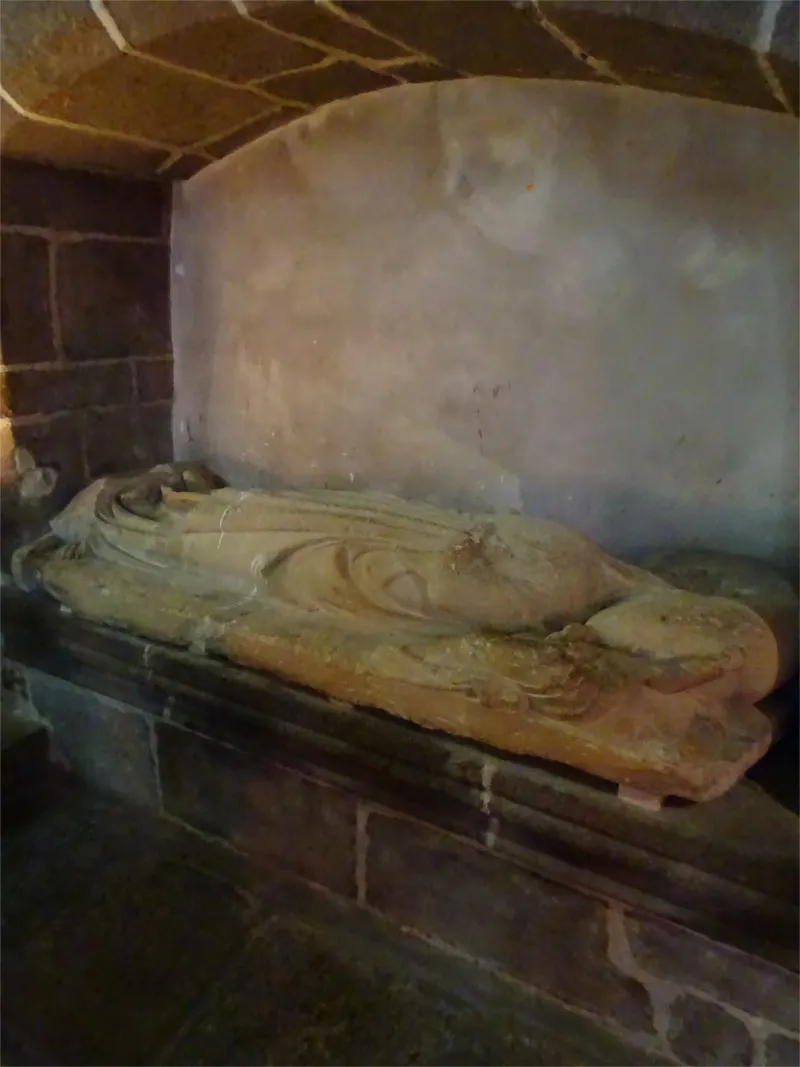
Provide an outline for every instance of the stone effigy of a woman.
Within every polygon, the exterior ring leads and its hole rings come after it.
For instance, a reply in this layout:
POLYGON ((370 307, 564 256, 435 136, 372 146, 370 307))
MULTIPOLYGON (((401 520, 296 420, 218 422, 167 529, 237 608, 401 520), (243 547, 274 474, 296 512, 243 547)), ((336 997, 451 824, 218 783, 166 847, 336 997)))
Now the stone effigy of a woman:
POLYGON ((170 464, 133 478, 103 479, 82 492, 51 525, 51 534, 16 553, 15 573, 22 583, 38 582, 75 613, 153 638, 218 654, 352 704, 376 707, 419 724, 517 753, 549 758, 613 780, 630 797, 710 799, 727 791, 770 746, 774 722, 757 705, 795 669, 797 602, 792 588, 763 566, 713 556, 665 560, 651 572, 617 561, 580 534, 554 523, 516 515, 468 515, 377 494, 325 490, 302 492, 239 491, 221 486, 202 468, 170 464))

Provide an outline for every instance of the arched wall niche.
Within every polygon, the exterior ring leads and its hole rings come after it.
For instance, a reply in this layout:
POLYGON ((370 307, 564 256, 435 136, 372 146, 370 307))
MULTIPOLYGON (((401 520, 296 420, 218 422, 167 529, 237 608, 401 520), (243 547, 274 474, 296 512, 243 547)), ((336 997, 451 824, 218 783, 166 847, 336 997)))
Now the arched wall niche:
POLYGON ((797 132, 790 117, 618 86, 482 78, 394 88, 330 106, 250 144, 181 185, 173 221, 173 332, 176 357, 175 443, 180 455, 207 458, 237 485, 321 485, 376 489, 466 508, 514 508, 567 522, 629 557, 663 545, 698 544, 790 563, 797 549, 797 132))

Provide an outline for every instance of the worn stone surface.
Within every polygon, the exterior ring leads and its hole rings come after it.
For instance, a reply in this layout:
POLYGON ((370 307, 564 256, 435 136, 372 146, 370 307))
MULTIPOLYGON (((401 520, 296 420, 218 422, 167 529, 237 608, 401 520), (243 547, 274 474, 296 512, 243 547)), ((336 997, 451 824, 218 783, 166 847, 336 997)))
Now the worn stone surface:
POLYGON ((57 758, 65 762, 75 774, 99 790, 115 794, 135 803, 157 808, 159 804, 159 790, 148 722, 136 712, 69 683, 52 678, 32 670, 29 675, 31 704, 53 729, 53 747, 57 758))
POLYGON ((424 61, 415 61, 397 67, 394 72, 397 77, 410 84, 450 80, 462 77, 458 72, 424 61))
POLYGON ((587 52, 610 67, 623 82, 645 88, 748 105, 781 112, 784 108, 770 90, 751 50, 759 23, 761 4, 754 2, 715 2, 709 5, 662 2, 635 2, 598 0, 545 0, 540 7, 548 19, 587 52))
MULTIPOLYGON (((158 714, 163 708, 166 696, 144 666, 146 643, 140 639, 108 629, 82 630, 74 617, 57 612, 35 624, 36 610, 34 605, 30 626, 9 627, 7 615, 4 636, 4 650, 7 657, 88 690, 144 712, 158 714), (76 644, 84 651, 78 655, 76 644)), ((29 600, 24 607, 31 608, 29 600)))
POLYGON ((142 411, 132 406, 89 412, 85 420, 86 464, 88 476, 94 478, 117 472, 132 472, 149 464, 156 458, 152 451, 153 440, 144 432, 142 425, 142 411))
MULTIPOLYGON (((149 148, 138 142, 113 139, 95 131, 71 126, 53 125, 22 116, 0 98, 0 122, 2 126, 2 150, 6 158, 45 163, 61 168, 79 168, 88 171, 115 172, 128 177, 151 177, 168 161, 170 154, 167 149, 149 148)), ((210 161, 204 157, 202 161, 204 167, 210 161)))
MULTIPOLYGON (((700 2, 683 3, 678 0, 588 0, 571 0, 570 5, 544 0, 545 5, 556 9, 570 7, 575 13, 584 12, 603 13, 619 22, 628 22, 634 30, 643 23, 666 28, 695 32, 707 42, 712 41, 726 41, 745 46, 752 44, 757 33, 763 5, 757 0, 724 0, 711 4, 700 2)), ((672 51, 673 62, 678 54, 672 51)))
POLYGON ((162 359, 140 360, 135 363, 136 391, 139 400, 146 403, 157 401, 166 401, 171 400, 173 392, 173 365, 171 357, 162 359))
POLYGON ((661 1061, 577 1014, 399 933, 372 916, 293 881, 258 876, 231 851, 105 800, 68 789, 39 819, 3 837, 3 978, 15 984, 3 1001, 3 1062, 105 1064, 156 1063, 396 1064, 401 1063, 566 1065, 571 1064, 653 1064, 661 1061))
POLYGON ((198 173, 209 162, 209 158, 204 154, 202 155, 198 152, 190 152, 177 157, 173 157, 165 162, 164 166, 159 169, 159 177, 166 182, 184 181, 198 173))
POLYGON ((595 74, 590 67, 573 56, 541 26, 532 7, 510 4, 495 5, 492 0, 476 0, 467 7, 456 0, 440 0, 434 5, 421 0, 409 0, 401 5, 373 0, 356 0, 342 4, 344 8, 373 26, 427 55, 438 59, 444 66, 467 74, 524 77, 550 77, 594 80, 595 74))
POLYGON ((590 0, 535 4, 506 0, 436 1, 359 0, 327 6, 305 0, 288 3, 247 0, 236 8, 219 0, 108 0, 102 24, 87 0, 4 0, 3 85, 18 104, 41 114, 69 118, 71 127, 35 121, 4 104, 3 150, 33 158, 176 177, 211 162, 205 147, 271 104, 281 125, 289 121, 284 107, 304 98, 316 105, 370 91, 366 75, 381 67, 389 77, 382 84, 447 80, 464 74, 616 82, 772 110, 797 109, 798 59, 795 0, 779 2, 772 42, 768 40, 769 6, 748 0, 701 2, 590 0), (333 65, 334 77, 301 81, 304 95, 294 98, 272 78, 320 63, 333 65), (772 75, 761 69, 754 49, 769 47, 772 75), (135 107, 125 97, 125 87, 136 83, 135 107), (170 150, 184 153, 184 159, 169 162, 170 150))
POLYGON ((317 698, 316 706, 303 694, 287 692, 274 683, 259 695, 231 688, 234 679, 228 678, 229 697, 237 696, 235 702, 213 697, 179 683, 177 688, 164 680, 170 671, 160 650, 154 648, 149 661, 158 679, 157 686, 169 708, 169 721, 257 756, 261 755, 369 800, 427 820, 449 830, 482 841, 490 825, 489 816, 481 810, 483 764, 480 755, 444 738, 426 733, 407 735, 401 724, 378 718, 374 731, 369 728, 373 713, 327 704, 317 698))
MULTIPOLYGON (((214 158, 221 158, 238 148, 280 126, 285 125, 306 114, 306 110, 296 107, 282 107, 278 109, 271 109, 264 115, 226 135, 207 143, 204 147, 214 158)), ((186 174, 187 178, 201 169, 206 164, 206 160, 200 160, 196 170, 186 174)))
POLYGON ((169 186, 155 182, 126 180, 82 171, 63 170, 54 174, 51 168, 16 159, 4 159, 2 166, 3 179, 0 194, 3 225, 25 225, 65 232, 94 233, 112 236, 151 238, 165 238, 168 233, 170 198, 169 186))
POLYGON ((138 417, 146 447, 147 462, 167 463, 173 459, 174 454, 172 436, 172 404, 170 400, 149 403, 140 407, 138 417))
POLYGON ((279 94, 289 101, 318 107, 340 98, 343 94, 356 95, 396 86, 397 82, 387 74, 371 71, 345 60, 331 64, 298 71, 275 77, 266 82, 264 87, 279 94))
POLYGON ((212 0, 189 4, 164 3, 160 0, 110 0, 109 9, 126 39, 145 52, 190 70, 198 70, 233 83, 249 83, 279 73, 317 63, 326 57, 326 53, 291 38, 271 34, 265 29, 257 28, 240 17, 229 3, 212 0))
MULTIPOLYGON (((630 847, 624 833, 598 834, 577 823, 565 822, 534 809, 518 813, 498 804, 490 839, 494 852, 534 871, 597 895, 614 899, 650 915, 687 926, 714 940, 730 943, 790 967, 796 963, 797 913, 793 891, 777 899, 764 892, 750 892, 739 883, 708 873, 708 865, 671 861, 662 855, 657 843, 645 848, 630 847)), ((736 878, 736 866, 731 864, 731 875, 736 878)))
MULTIPOLYGON (((181 458, 207 460, 237 487, 276 486, 372 489, 468 510, 518 510, 568 523, 625 558, 688 544, 769 559, 793 569, 797 554, 797 471, 786 462, 796 438, 796 234, 797 134, 792 118, 619 87, 490 78, 405 87, 364 96, 293 124, 189 181, 176 195, 173 287, 176 360, 176 449, 181 458)), ((513 21, 528 16, 510 5, 489 3, 513 21)), ((408 4, 387 3, 388 17, 402 19, 408 4)), ((454 4, 468 21, 478 4, 454 4)), ((432 20, 446 4, 421 4, 432 20)))
POLYGON ((399 58, 408 55, 408 51, 401 45, 374 33, 361 22, 344 20, 319 4, 299 3, 290 4, 269 2, 262 0, 246 0, 247 12, 270 27, 308 39, 318 41, 328 47, 353 55, 379 60, 399 58))
POLYGON ((371 965, 340 950, 325 933, 295 924, 273 923, 260 932, 233 972, 216 988, 202 1018, 170 1049, 170 1063, 207 1065, 262 1063, 269 1049, 270 1062, 330 1064, 483 1064, 491 1062, 525 1065, 533 1062, 564 1063, 564 1050, 558 1041, 537 1043, 499 1022, 496 1031, 470 1012, 425 995, 414 980, 393 969, 371 965))
POLYGON ((112 404, 131 404, 134 399, 134 369, 129 361, 109 361, 102 365, 67 367, 8 369, 5 375, 7 405, 10 415, 49 414, 112 404))
POLYGON ((0 264, 2 288, 2 348, 4 365, 25 364, 51 361, 57 357, 52 333, 49 289, 49 245, 42 237, 4 233, 0 242, 0 264))
POLYGON ((60 247, 58 251, 58 300, 65 353, 70 360, 119 358, 127 356, 161 356, 170 351, 169 286, 168 280, 169 250, 167 245, 120 244, 111 242, 87 240, 60 247))
MULTIPOLYGON (((795 906, 798 886, 797 815, 790 805, 778 802, 762 785, 746 780, 723 797, 702 805, 668 804, 656 813, 620 803, 607 782, 563 770, 555 777, 551 766, 542 760, 502 760, 492 779, 491 811, 499 821, 498 848, 508 843, 536 852, 548 823, 539 813, 579 826, 585 834, 594 831, 602 842, 617 839, 645 852, 650 887, 669 884, 674 896, 681 885, 687 900, 692 869, 712 874, 732 885, 742 885, 795 906)), ((756 923, 737 923, 732 915, 741 912, 741 903, 729 911, 719 896, 709 912, 716 914, 727 932, 756 933, 756 923)), ((772 777, 774 785, 788 789, 797 776, 791 739, 787 739, 786 767, 772 777)), ((605 860, 598 856, 591 868, 594 873, 620 871, 621 861, 601 845, 605 860)))
POLYGON ((6 689, 5 678, 0 694, 0 711, 2 715, 2 762, 0 766, 0 785, 2 789, 2 818, 5 829, 15 821, 30 815, 46 800, 49 774, 49 735, 47 729, 33 714, 28 703, 12 690, 6 689))
POLYGON ((559 999, 616 1021, 634 1031, 649 1031, 652 1026, 649 1000, 643 988, 615 971, 606 955, 605 910, 603 905, 554 883, 542 880, 493 856, 422 825, 372 813, 368 820, 367 903, 401 924, 488 962, 559 999))
POLYGON ((34 1062, 88 1064, 154 1063, 161 1046, 172 1037, 197 999, 214 981, 243 940, 247 927, 247 906, 233 887, 212 875, 157 854, 151 836, 124 817, 86 819, 79 820, 57 819, 43 839, 50 844, 49 854, 32 857, 37 828, 27 846, 23 839, 9 856, 4 838, 4 1025, 36 1049, 34 1062), (29 885, 46 907, 44 912, 21 899, 29 885), (26 926, 30 932, 24 942, 20 934, 26 926), (64 837, 53 832, 60 824, 64 837))
MULTIPOLYGON (((238 668, 219 659, 152 643, 144 667, 145 640, 62 613, 54 602, 4 590, 2 611, 5 660, 27 664, 158 716, 166 710, 176 724, 342 787, 356 795, 482 843, 491 832, 496 850, 541 873, 554 874, 550 858, 562 858, 570 884, 598 891, 598 875, 603 875, 606 894, 793 968, 796 964, 797 924, 796 813, 754 782, 743 782, 723 799, 694 807, 669 805, 658 814, 624 806, 595 779, 545 761, 517 760, 419 728, 373 710, 345 707, 285 684, 267 674, 238 668), (649 892, 646 902, 636 890, 643 870, 649 892), (622 861, 635 856, 638 867, 622 861)), ((783 781, 797 784, 796 743, 789 734, 778 746, 787 745, 783 781)), ((773 787, 780 783, 774 769, 766 767, 773 787)))
POLYGON ((97 19, 93 19, 89 0, 68 0, 55 6, 38 0, 32 3, 12 1, 3 12, 3 38, 2 42, 3 86, 19 104, 32 110, 55 91, 59 82, 68 84, 99 65, 104 65, 115 58, 116 46, 97 19), (36 61, 28 62, 35 55, 36 61))
POLYGON ((800 1062, 800 1039, 774 1033, 767 1037, 765 1044, 765 1062, 768 1067, 796 1067, 800 1062))
POLYGON ((753 1047, 752 1039, 745 1024, 739 1019, 731 1015, 720 1005, 694 997, 688 994, 682 994, 671 1004, 668 1037, 671 1048, 681 1063, 700 1066, 712 1063, 723 1063, 732 1067, 746 1067, 752 1063, 753 1047))
POLYGON ((756 1017, 762 1017, 790 1030, 800 1029, 800 1009, 798 1002, 800 982, 797 975, 767 962, 674 926, 629 918, 627 922, 628 936, 634 957, 643 970, 656 977, 691 986, 715 999, 734 1006, 756 1017))
POLYGON ((355 799, 279 766, 255 760, 241 752, 167 725, 158 725, 158 754, 165 811, 191 825, 225 838, 258 859, 265 860, 350 897, 355 894, 355 799))
POLYGON ((150 63, 133 55, 118 54, 115 50, 114 60, 92 68, 39 104, 36 110, 46 118, 56 119, 98 130, 116 129, 160 147, 188 148, 204 139, 217 135, 264 112, 265 97, 248 90, 195 78, 188 72, 150 63))

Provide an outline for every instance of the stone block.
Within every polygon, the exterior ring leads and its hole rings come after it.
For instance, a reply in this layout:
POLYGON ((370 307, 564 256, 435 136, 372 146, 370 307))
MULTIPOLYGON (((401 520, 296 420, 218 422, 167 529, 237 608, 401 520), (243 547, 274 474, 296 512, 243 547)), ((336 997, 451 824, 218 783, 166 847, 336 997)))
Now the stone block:
POLYGON ((120 360, 92 366, 72 365, 68 371, 65 383, 65 402, 64 407, 79 410, 91 407, 100 407, 131 404, 134 399, 133 368, 129 361, 120 360))
MULTIPOLYGON (((199 152, 189 152, 174 158, 159 170, 159 177, 165 182, 182 182, 191 178, 210 162, 209 157, 199 152)), ((203 151, 207 150, 205 145, 203 151)))
POLYGON ((494 850, 547 875, 551 860, 571 884, 620 901, 651 916, 692 928, 715 940, 732 943, 746 952, 756 952, 791 966, 795 957, 797 860, 795 817, 757 789, 743 785, 713 804, 666 808, 656 814, 626 805, 604 791, 593 792, 555 771, 539 775, 538 789, 532 780, 527 804, 512 802, 494 792, 504 787, 505 768, 515 761, 503 761, 492 781, 491 813, 495 820, 494 850))
POLYGON ((672 1005, 668 1036, 671 1048, 682 1064, 693 1065, 724 1064, 733 1067, 747 1067, 752 1063, 753 1047, 751 1035, 743 1022, 730 1014, 720 1005, 694 997, 688 994, 681 994, 672 1005))
POLYGON ((97 169, 123 173, 128 177, 135 175, 150 176, 169 159, 169 154, 166 150, 144 146, 137 142, 119 140, 85 128, 49 125, 22 116, 4 101, 0 99, 0 121, 3 131, 3 152, 6 157, 5 162, 12 157, 33 161, 44 160, 58 167, 97 169))
POLYGON ((693 988, 719 1001, 792 1030, 800 1028, 798 998, 800 983, 797 975, 776 965, 671 924, 654 923, 644 919, 627 919, 629 941, 635 960, 642 969, 655 977, 693 988))
POLYGON ((77 361, 89 359, 117 359, 130 356, 160 356, 170 351, 169 272, 169 246, 89 240, 59 246, 57 261, 57 290, 64 349, 68 358, 77 361))
POLYGON ((172 405, 170 401, 149 404, 139 410, 139 423, 143 436, 143 441, 148 457, 147 464, 154 464, 171 461, 174 457, 172 430, 172 405))
POLYGON ((544 0, 540 9, 550 21, 594 58, 608 64, 625 83, 641 87, 773 110, 782 110, 758 67, 750 46, 758 25, 761 4, 748 0, 702 4, 652 2, 631 4, 623 0, 544 0))
POLYGON ((118 702, 113 701, 59 679, 32 670, 28 672, 31 704, 52 728, 54 756, 66 764, 82 780, 101 791, 116 795, 135 803, 157 808, 159 804, 159 793, 149 725, 145 718, 118 702))
POLYGON ((81 366, 77 365, 41 368, 8 369, 5 376, 6 397, 9 413, 15 416, 31 414, 52 414, 62 411, 83 409, 87 407, 129 404, 133 401, 133 376, 131 364, 126 361, 113 361, 103 365, 81 366))
POLYGON ((7 1063, 325 1064, 546 1064, 562 1067, 572 1064, 656 1065, 665 1062, 581 1014, 388 926, 380 917, 290 878, 263 875, 235 853, 175 824, 72 786, 39 819, 3 843, 3 944, 5 973, 21 981, 24 997, 13 991, 3 1006, 3 1056, 7 1063))
POLYGON ((798 879, 796 815, 785 807, 776 806, 764 790, 746 780, 723 797, 707 804, 689 805, 668 804, 656 813, 619 802, 613 785, 565 766, 555 767, 542 759, 503 759, 492 781, 493 813, 512 827, 525 823, 528 811, 545 812, 606 836, 622 839, 642 850, 656 853, 685 867, 716 874, 730 882, 790 900, 795 896, 798 879))
POLYGON ((800 1062, 800 1042, 798 1038, 776 1033, 767 1036, 765 1044, 765 1061, 766 1067, 796 1067, 800 1062))
POLYGON ((148 466, 148 443, 142 430, 138 408, 121 407, 114 409, 88 412, 86 423, 86 457, 88 473, 91 479, 114 473, 128 473, 148 466))
POLYGON ((247 0, 248 13, 273 28, 319 42, 328 47, 371 59, 387 59, 403 57, 409 53, 403 47, 378 35, 355 21, 343 19, 319 4, 306 2, 283 3, 265 2, 261 0, 247 0))
POLYGON ((368 24, 453 70, 468 74, 542 78, 553 77, 583 80, 596 78, 592 69, 575 57, 539 24, 532 5, 504 3, 499 4, 492 0, 474 0, 468 4, 452 0, 439 0, 434 5, 423 0, 408 0, 402 4, 384 3, 379 0, 349 0, 342 5, 351 13, 366 20, 368 24))
POLYGON ((137 0, 110 0, 109 9, 126 39, 142 51, 189 70, 197 70, 236 84, 252 82, 270 75, 314 64, 325 58, 325 53, 305 43, 259 29, 243 18, 225 0, 207 0, 203 3, 142 3, 137 0))
POLYGON ((69 681, 75 685, 132 706, 138 710, 159 714, 167 696, 147 673, 144 660, 148 642, 124 632, 96 625, 60 611, 55 603, 22 594, 3 598, 3 636, 5 656, 49 675, 69 681))
MULTIPOLYGON (((455 753, 452 767, 447 768, 443 750, 432 750, 431 757, 440 756, 442 772, 403 758, 402 748, 395 756, 383 750, 379 731, 373 745, 357 746, 348 735, 348 719, 360 717, 368 726, 371 718, 367 711, 330 709, 331 718, 342 721, 341 737, 333 731, 310 729, 303 723, 303 713, 308 710, 301 700, 293 701, 290 694, 272 704, 265 702, 261 713, 244 707, 237 701, 242 689, 232 687, 227 700, 182 688, 173 689, 165 677, 157 680, 169 694, 169 720, 205 736, 290 768, 363 798, 430 821, 453 832, 482 841, 489 826, 489 817, 480 810, 480 792, 468 781, 475 764, 460 765, 455 753)), ((156 648, 150 661, 156 670, 160 651, 156 648)))
POLYGON ((287 100, 317 107, 337 99, 353 96, 397 85, 396 81, 386 74, 371 71, 354 63, 344 61, 325 66, 301 70, 270 79, 264 85, 269 91, 287 100))
POLYGON ((401 65, 392 68, 394 74, 405 83, 425 83, 455 79, 461 77, 459 73, 440 66, 440 65, 419 61, 401 65))
POLYGON ((51 323, 49 277, 49 242, 39 237, 4 232, 0 241, 0 285, 2 352, 4 365, 39 363, 54 360, 57 356, 51 323))
POLYGON ((306 114, 306 111, 300 108, 285 107, 271 109, 266 113, 253 121, 204 145, 204 149, 216 158, 221 158, 240 147, 262 136, 271 130, 288 123, 306 114))
POLYGON ((86 454, 89 475, 94 478, 111 473, 123 473, 171 460, 173 456, 171 429, 171 404, 158 402, 144 407, 125 407, 88 412, 86 420, 86 454))
POLYGON ((266 97, 241 87, 228 86, 195 77, 189 72, 147 62, 146 58, 119 53, 113 45, 113 61, 94 66, 63 91, 55 91, 57 84, 51 87, 51 95, 41 102, 36 113, 100 131, 111 130, 153 142, 155 147, 184 148, 223 132, 263 112, 266 97))
MULTIPOLYGON (((21 1062, 79 1064, 139 1064, 163 1062, 158 1056, 208 990, 212 988, 246 940, 250 916, 235 888, 206 871, 163 858, 153 863, 147 855, 103 867, 91 826, 80 827, 94 845, 89 877, 61 879, 58 863, 50 865, 50 876, 72 892, 59 898, 57 911, 48 924, 34 928, 29 938, 4 957, 4 1021, 13 1020, 14 1029, 31 1037, 41 1058, 21 1062)), ((137 849, 136 833, 124 837, 127 828, 118 821, 113 825, 127 849, 137 849)), ((63 867, 71 866, 60 846, 56 851, 63 867)))
POLYGON ((529 1064, 532 1056, 549 1054, 546 1063, 560 1063, 558 1042, 505 1029, 470 1005, 449 1003, 437 988, 404 971, 393 959, 390 966, 375 966, 337 943, 335 932, 314 930, 278 917, 248 948, 236 966, 214 992, 207 1012, 180 1037, 170 1062, 189 1064, 262 1063, 267 1049, 271 1063, 366 1064, 529 1064))
POLYGON ((57 93, 59 87, 78 81, 85 73, 98 65, 104 66, 114 59, 118 49, 94 14, 87 0, 79 0, 51 5, 34 4, 12 0, 4 7, 2 50, 3 86, 15 101, 35 113, 38 105, 52 95, 69 96, 66 92, 57 93))
POLYGON ((137 396, 140 401, 146 403, 171 400, 173 392, 173 362, 171 358, 139 360, 135 361, 137 396))
POLYGON ((73 779, 60 779, 56 803, 49 804, 36 820, 26 823, 21 833, 3 834, 4 885, 2 897, 3 949, 6 958, 30 942, 66 908, 71 910, 91 900, 97 869, 104 871, 104 880, 122 867, 141 862, 143 855, 139 846, 142 810, 125 804, 110 829, 107 814, 120 802, 82 786, 73 779))
POLYGON ((367 825, 367 903, 403 925, 492 964, 528 984, 569 1004, 609 1019, 636 1033, 652 1031, 650 1000, 644 988, 617 972, 606 956, 605 906, 569 889, 537 877, 486 852, 423 825, 371 813, 367 825))
POLYGON ((173 697, 170 708, 171 720, 197 733, 302 770, 359 795, 480 840, 489 828, 489 817, 480 809, 484 758, 480 752, 440 734, 418 728, 378 712, 341 705, 282 682, 263 673, 243 669, 189 653, 154 645, 148 661, 154 677, 173 697))
MULTIPOLYGON (((697 2, 685 3, 680 0, 569 0, 569 5, 576 17, 581 12, 601 12, 611 17, 628 22, 633 31, 642 23, 669 29, 678 29, 693 33, 703 38, 734 42, 746 47, 753 43, 758 30, 762 6, 760 0, 717 0, 712 4, 697 2)), ((568 5, 556 0, 551 4, 555 8, 568 5)))
POLYGON ((262 859, 344 895, 354 896, 356 799, 292 771, 161 722, 157 729, 159 762, 165 811, 194 827, 221 836, 257 859, 262 859))
POLYGON ((85 171, 60 169, 30 161, 4 159, 2 187, 0 193, 3 223, 40 227, 60 231, 149 238, 167 238, 170 202, 170 186, 151 181, 140 181, 89 173, 85 171))

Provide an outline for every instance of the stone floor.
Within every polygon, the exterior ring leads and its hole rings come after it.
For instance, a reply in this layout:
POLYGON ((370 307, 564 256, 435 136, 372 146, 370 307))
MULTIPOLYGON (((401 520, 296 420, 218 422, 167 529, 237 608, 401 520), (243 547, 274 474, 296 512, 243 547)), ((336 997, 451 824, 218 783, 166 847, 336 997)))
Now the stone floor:
POLYGON ((41 813, 14 827, 3 826, 3 944, 3 1064, 94 1065, 177 1064, 640 1064, 647 1058, 608 1033, 550 1003, 542 1004, 514 985, 397 932, 370 915, 309 888, 251 868, 236 855, 183 829, 69 785, 60 790, 41 813))

